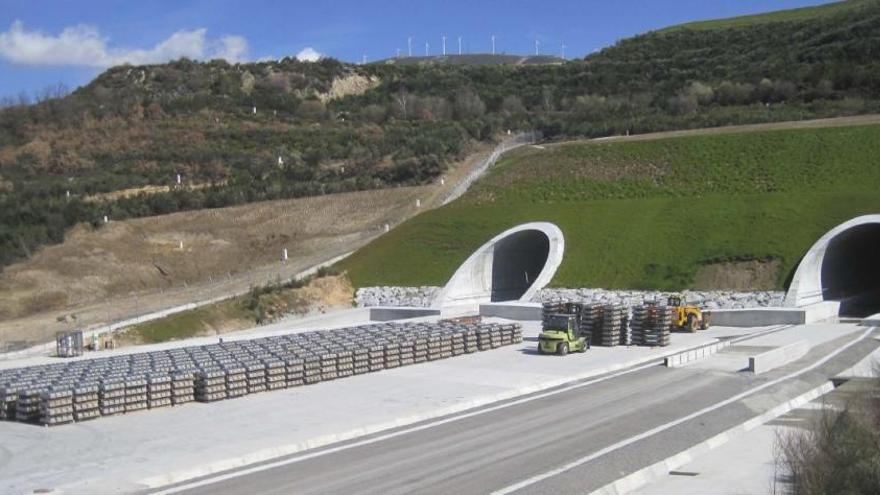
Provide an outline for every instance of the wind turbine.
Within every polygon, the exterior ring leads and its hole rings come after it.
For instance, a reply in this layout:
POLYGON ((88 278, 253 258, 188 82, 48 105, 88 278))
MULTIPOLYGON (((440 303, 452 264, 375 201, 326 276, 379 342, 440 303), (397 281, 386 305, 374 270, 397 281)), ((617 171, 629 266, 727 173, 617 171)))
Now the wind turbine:
POLYGON ((535 54, 536 56, 539 55, 540 42, 538 38, 536 36, 535 41, 535 54))
POLYGON ((398 48, 396 50, 396 58, 400 59, 401 50, 402 49, 398 48))
POLYGON ((564 40, 561 45, 561 50, 562 58, 564 61, 566 57, 565 54, 566 44, 565 46, 564 40))
POLYGON ((410 36, 407 38, 408 48, 408 56, 411 57, 412 57, 412 36, 410 36))
POLYGON ((458 36, 458 54, 461 55, 462 55, 462 37, 460 36, 458 36))
POLYGON ((442 53, 444 57, 446 54, 446 43, 447 37, 444 33, 442 36, 442 53))
POLYGON ((429 56, 429 42, 426 41, 425 44, 425 55, 426 57, 429 56))
POLYGON ((491 35, 492 51, 492 55, 495 55, 496 51, 495 46, 496 37, 495 35, 491 35))

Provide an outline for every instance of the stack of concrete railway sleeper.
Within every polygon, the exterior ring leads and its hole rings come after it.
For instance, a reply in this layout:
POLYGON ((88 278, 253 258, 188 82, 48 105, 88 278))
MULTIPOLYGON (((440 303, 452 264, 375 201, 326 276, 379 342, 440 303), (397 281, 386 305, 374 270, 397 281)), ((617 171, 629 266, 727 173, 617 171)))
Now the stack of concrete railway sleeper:
POLYGON ((634 306, 631 323, 632 333, 631 337, 633 345, 644 346, 660 347, 669 345, 670 341, 670 328, 672 317, 672 308, 666 306, 654 305, 634 306))
POLYGON ((45 365, 0 370, 0 419, 48 425, 55 425, 113 415, 184 404, 191 401, 210 402, 330 380, 496 348, 522 342, 522 331, 518 324, 439 322, 388 323, 223 342, 213 344, 61 362, 45 365))

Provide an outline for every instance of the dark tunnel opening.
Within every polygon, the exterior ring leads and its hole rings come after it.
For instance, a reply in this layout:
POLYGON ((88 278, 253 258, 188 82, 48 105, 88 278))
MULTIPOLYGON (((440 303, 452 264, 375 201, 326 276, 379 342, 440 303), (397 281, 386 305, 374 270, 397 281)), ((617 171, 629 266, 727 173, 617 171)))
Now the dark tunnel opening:
POLYGON ((840 300, 840 316, 862 317, 880 312, 880 224, 864 224, 849 229, 836 236, 829 242, 823 260, 821 271, 821 280, 824 300, 840 300))
POLYGON ((494 246, 492 270, 492 287, 491 298, 492 302, 506 301, 519 299, 532 285, 545 266, 549 255, 550 241, 545 233, 535 230, 527 230, 515 233, 501 240, 494 246))

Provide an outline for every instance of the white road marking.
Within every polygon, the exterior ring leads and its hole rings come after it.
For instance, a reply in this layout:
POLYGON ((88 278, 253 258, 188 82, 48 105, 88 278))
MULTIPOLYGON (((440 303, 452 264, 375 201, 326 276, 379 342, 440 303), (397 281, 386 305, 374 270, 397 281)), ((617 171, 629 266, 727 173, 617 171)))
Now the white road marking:
POLYGON ((844 345, 812 364, 804 368, 745 391, 727 399, 706 407, 691 414, 648 430, 640 434, 606 447, 598 451, 566 464, 553 470, 540 474, 493 492, 492 495, 503 495, 512 493, 585 464, 605 455, 669 429, 708 413, 714 411, 762 390, 782 382, 799 376, 820 366, 850 347, 863 340, 875 329, 873 327, 868 329, 858 338, 844 345))
POLYGON ((303 454, 273 462, 214 476, 153 492, 154 495, 169 495, 260 472, 330 454, 383 441, 407 434, 416 432, 464 419, 541 399, 598 383, 660 365, 663 361, 659 359, 635 367, 598 378, 565 386, 560 388, 474 411, 453 416, 371 438, 311 453, 303 454))

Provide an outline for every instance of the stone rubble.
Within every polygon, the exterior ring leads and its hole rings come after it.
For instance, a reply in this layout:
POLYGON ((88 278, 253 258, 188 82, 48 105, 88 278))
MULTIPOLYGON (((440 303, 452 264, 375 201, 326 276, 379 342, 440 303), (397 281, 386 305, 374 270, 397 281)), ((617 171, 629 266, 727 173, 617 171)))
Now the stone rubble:
POLYGON ((357 290, 355 297, 355 303, 357 307, 394 306, 421 307, 430 307, 439 294, 442 289, 441 287, 424 286, 420 287, 404 287, 382 286, 380 287, 366 287, 357 290))
MULTIPOLYGON (((629 290, 613 290, 589 288, 568 289, 564 288, 547 288, 539 291, 533 299, 534 302, 546 302, 559 300, 619 304, 630 306, 641 305, 652 301, 663 302, 673 292, 629 290)), ((706 309, 730 309, 781 306, 784 298, 784 291, 760 291, 748 292, 722 291, 682 291, 685 300, 706 309)), ((356 293, 355 300, 357 307, 390 306, 430 307, 443 288, 430 286, 414 287, 395 287, 385 286, 360 288, 356 293)))

